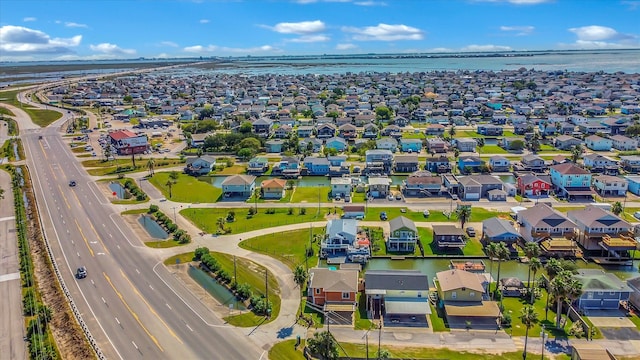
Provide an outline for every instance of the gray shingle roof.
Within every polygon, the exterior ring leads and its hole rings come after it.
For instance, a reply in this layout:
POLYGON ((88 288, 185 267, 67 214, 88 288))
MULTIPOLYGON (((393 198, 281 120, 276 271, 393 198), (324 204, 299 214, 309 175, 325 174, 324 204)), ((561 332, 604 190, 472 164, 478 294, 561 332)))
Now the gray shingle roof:
POLYGON ((428 277, 424 274, 417 270, 368 270, 365 275, 365 288, 368 290, 378 289, 383 290, 419 290, 428 291, 429 288, 428 277))

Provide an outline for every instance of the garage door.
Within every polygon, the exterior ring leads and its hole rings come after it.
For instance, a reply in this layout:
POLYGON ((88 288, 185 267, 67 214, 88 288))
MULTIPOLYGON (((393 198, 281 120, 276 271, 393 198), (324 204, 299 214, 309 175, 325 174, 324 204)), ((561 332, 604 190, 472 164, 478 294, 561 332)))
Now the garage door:
POLYGON ((418 315, 431 314, 431 310, 428 301, 411 301, 385 300, 385 310, 387 314, 397 314, 414 315, 418 315))
POLYGON ((478 193, 466 193, 465 196, 466 199, 469 200, 476 200, 480 199, 480 194, 478 193))

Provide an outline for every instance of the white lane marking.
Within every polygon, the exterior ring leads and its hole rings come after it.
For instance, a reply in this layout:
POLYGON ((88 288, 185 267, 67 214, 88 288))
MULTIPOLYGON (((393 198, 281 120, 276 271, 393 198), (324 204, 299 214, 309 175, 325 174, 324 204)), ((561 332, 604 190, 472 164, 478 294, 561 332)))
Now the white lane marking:
POLYGON ((77 251, 77 256, 80 257, 79 251, 78 253, 77 251))
POLYGON ((140 274, 140 271, 136 268, 135 271, 138 273, 136 274, 140 274))
POLYGON ((154 289, 149 283, 149 287, 151 290, 155 290, 154 289))
POLYGON ((171 310, 172 310, 171 306, 167 303, 165 303, 166 306, 171 310))
POLYGON ((0 222, 12 220, 16 219, 15 218, 15 216, 10 216, 8 217, 4 217, 0 218, 0 222))
POLYGON ((103 252, 98 252, 97 255, 105 255, 105 253, 103 252))
POLYGON ((20 279, 20 273, 18 272, 14 272, 16 273, 12 273, 1 275, 0 276, 0 283, 2 282, 9 281, 13 280, 20 279))
POLYGON ((187 324, 185 324, 188 329, 192 332, 195 331, 187 324))

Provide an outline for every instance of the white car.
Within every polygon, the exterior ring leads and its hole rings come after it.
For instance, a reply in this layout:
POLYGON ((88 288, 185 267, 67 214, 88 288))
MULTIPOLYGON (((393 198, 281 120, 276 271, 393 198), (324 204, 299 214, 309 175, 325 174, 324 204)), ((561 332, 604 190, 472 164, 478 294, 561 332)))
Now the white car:
POLYGON ((424 210, 423 212, 423 216, 425 217, 429 217, 430 215, 430 214, 429 210, 424 210))
POLYGON ((634 213, 633 216, 638 219, 640 219, 640 211, 638 211, 634 213))

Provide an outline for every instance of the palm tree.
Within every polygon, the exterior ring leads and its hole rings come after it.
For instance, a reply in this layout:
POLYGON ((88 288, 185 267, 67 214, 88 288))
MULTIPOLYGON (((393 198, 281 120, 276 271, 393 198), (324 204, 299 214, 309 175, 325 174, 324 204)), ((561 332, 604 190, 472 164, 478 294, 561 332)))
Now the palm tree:
POLYGON ((571 154, 571 158, 573 163, 577 164, 578 160, 581 158, 583 151, 582 145, 581 144, 575 145, 577 146, 572 147, 571 154))
POLYGON ((615 214, 615 215, 619 215, 623 212, 623 208, 622 204, 618 201, 612 205, 611 212, 615 214))
POLYGON ((467 206, 461 206, 456 209, 455 213, 457 217, 461 224, 461 227, 464 229, 465 222, 466 224, 470 218, 471 214, 471 208, 467 206))
POLYGON ((568 284, 569 276, 563 271, 551 281, 550 286, 550 293, 553 297, 556 302, 556 328, 560 330, 560 326, 562 311, 562 302, 567 298, 568 294, 568 284))
MULTIPOLYGON (((530 260, 533 258, 538 257, 540 254, 540 250, 538 244, 534 242, 527 242, 524 248, 524 253, 526 257, 530 260)), ((531 270, 531 266, 529 266, 528 273, 527 286, 530 290, 531 270)))
POLYGON ((155 161, 153 158, 149 158, 149 159, 147 162, 147 168, 149 172, 149 175, 152 176, 154 175, 154 171, 155 161))
POLYGON ((556 258, 552 258, 547 261, 544 268, 547 273, 549 283, 547 289, 547 297, 545 311, 545 320, 549 319, 548 318, 549 303, 551 296, 550 282, 562 271, 562 265, 556 258))
POLYGON ((477 138, 476 141, 477 141, 478 153, 479 154, 480 154, 482 149, 485 145, 485 139, 483 138, 477 138))
MULTIPOLYGON (((571 276, 566 283, 567 288, 565 300, 570 304, 571 304, 583 294, 582 288, 582 283, 578 280, 571 276)), ((568 315, 568 308, 567 310, 567 317, 568 315)))
POLYGON ((521 311, 520 319, 522 323, 526 328, 525 337, 524 349, 523 354, 523 359, 526 359, 527 351, 528 335, 530 328, 534 326, 538 321, 538 315, 533 306, 529 305, 523 307, 521 311))
POLYGON ((171 171, 169 175, 169 178, 176 184, 179 177, 179 173, 176 171, 171 171))
POLYGON ((542 263, 540 259, 536 257, 529 259, 529 268, 532 274, 533 279, 534 283, 532 287, 530 288, 531 294, 531 301, 530 299, 531 304, 533 304, 535 300, 535 293, 536 285, 535 278, 537 271, 541 270, 542 264, 542 263))
POLYGON ((168 187, 169 191, 169 197, 171 200, 172 196, 172 187, 174 183, 170 180, 167 180, 167 183, 165 185, 168 187))
POLYGON ((450 127, 448 132, 450 136, 451 139, 453 139, 455 134, 456 134, 456 130, 455 125, 451 125, 451 127, 450 127))
MULTIPOLYGON (((508 260, 510 257, 510 252, 504 242, 500 242, 497 247, 497 251, 496 256, 498 260, 497 288, 496 291, 499 287, 500 279, 501 266, 501 262, 504 260, 508 260)), ((500 304, 502 304, 502 295, 500 298, 500 304)))
MULTIPOLYGON (((494 242, 490 242, 485 248, 485 252, 488 257, 489 257, 490 261, 490 275, 492 276, 493 272, 492 274, 493 261, 498 251, 498 244, 494 242)), ((489 291, 492 295, 493 293, 491 290, 491 286, 489 286, 489 291)))
POLYGON ((301 287, 302 287, 305 282, 307 278, 307 273, 302 265, 298 265, 295 269, 294 274, 294 280, 297 285, 301 287))

